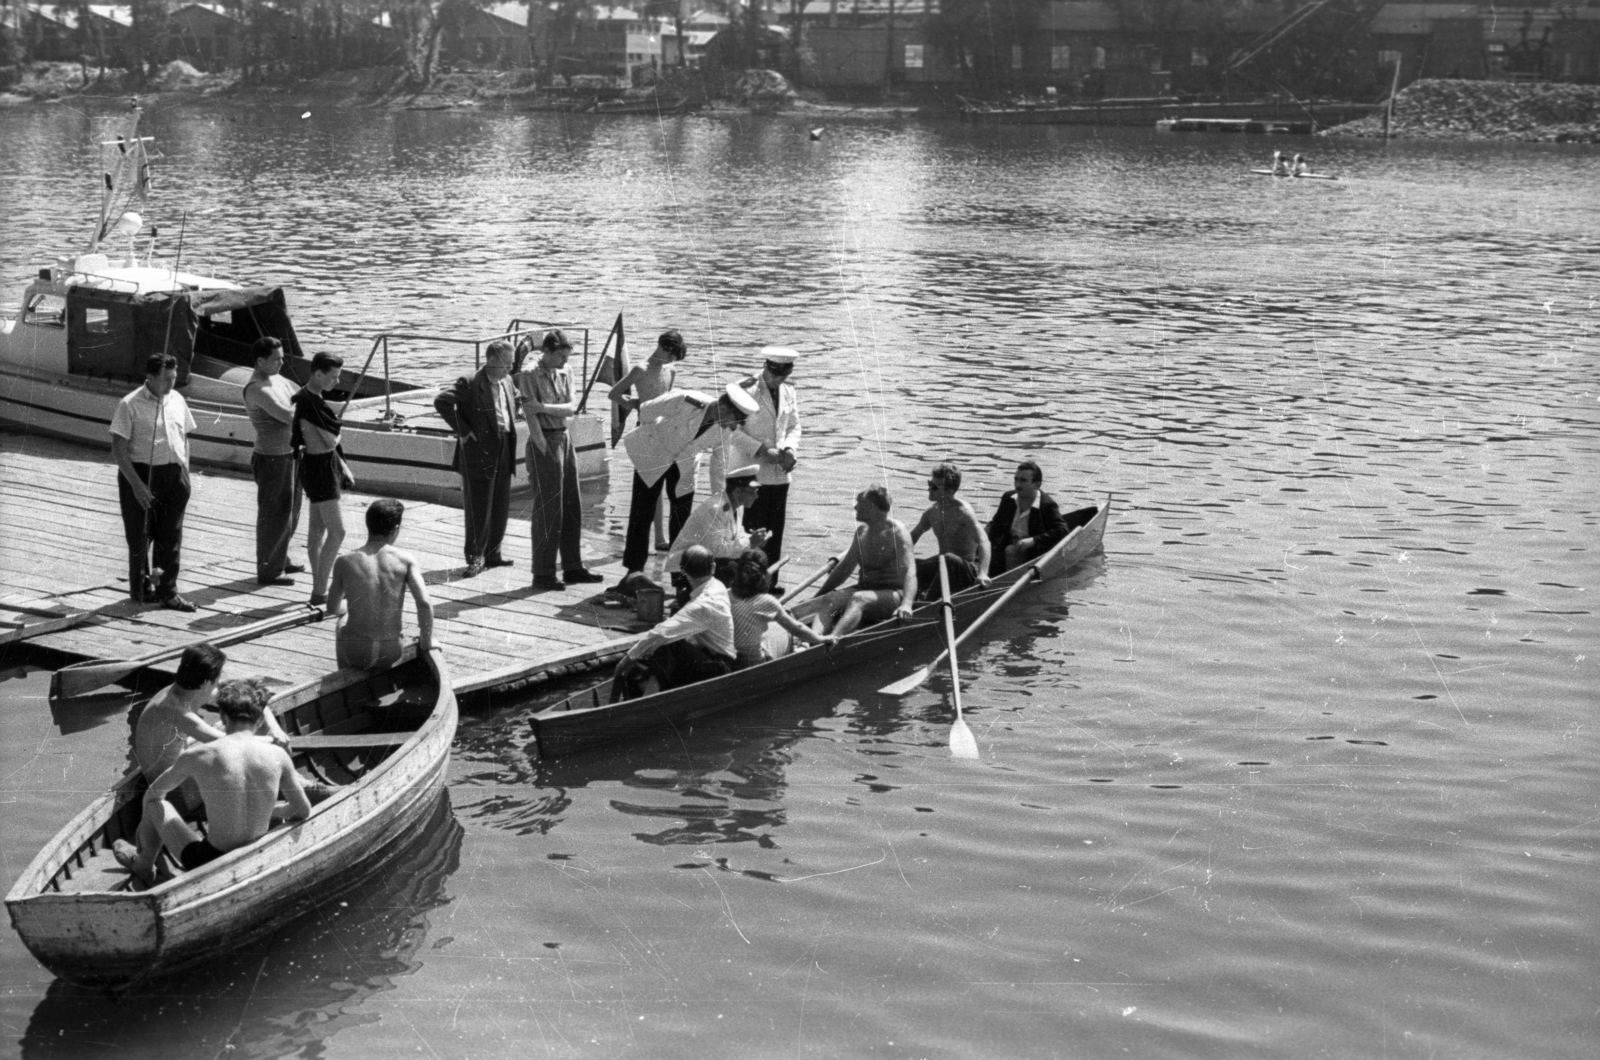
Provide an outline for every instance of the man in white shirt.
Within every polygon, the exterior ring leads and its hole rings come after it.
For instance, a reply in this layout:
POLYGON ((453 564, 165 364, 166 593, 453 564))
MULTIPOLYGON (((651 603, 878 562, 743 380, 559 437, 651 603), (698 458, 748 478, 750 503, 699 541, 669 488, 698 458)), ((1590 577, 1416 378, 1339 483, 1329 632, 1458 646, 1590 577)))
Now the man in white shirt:
POLYGON ((158 603, 164 608, 186 612, 196 611, 196 605, 176 593, 184 519, 190 494, 188 435, 196 426, 183 396, 175 391, 178 359, 170 354, 152 354, 147 361, 145 383, 119 401, 110 425, 112 453, 119 470, 119 501, 129 553, 129 585, 132 600, 158 603), (159 571, 159 578, 152 578, 152 566, 159 571))
MULTIPOLYGON (((798 356, 797 350, 769 345, 760 351, 764 362, 762 374, 742 380, 739 385, 757 403, 757 410, 751 414, 744 431, 758 443, 754 455, 758 468, 759 497, 744 509, 743 524, 747 530, 765 529, 768 535, 762 547, 767 554, 769 566, 780 561, 786 518, 787 498, 802 434, 795 387, 788 381, 798 356)), ((711 474, 714 489, 719 471, 714 454, 711 474)))
POLYGON ((689 602, 633 645, 619 663, 613 680, 612 703, 644 695, 644 682, 654 675, 663 691, 724 675, 732 671, 736 655, 733 620, 727 588, 713 576, 713 559, 708 549, 698 545, 686 549, 680 567, 692 586, 689 602))
MULTIPOLYGON (((755 401, 735 384, 729 384, 717 398, 690 390, 673 390, 639 406, 639 425, 621 439, 634 468, 631 504, 622 566, 629 575, 643 570, 649 554, 651 522, 663 488, 668 489, 672 507, 670 525, 674 538, 692 513, 693 489, 678 486, 680 460, 687 456, 713 449, 713 463, 725 467, 731 462, 716 454, 731 445, 736 431, 757 408, 755 401)), ((629 580, 626 574, 614 591, 622 591, 629 580)))
MULTIPOLYGON (((674 540, 664 568, 669 575, 679 573, 683 556, 690 547, 698 545, 708 549, 715 561, 731 561, 748 549, 762 547, 768 535, 762 530, 746 533, 740 521, 740 515, 758 497, 760 489, 757 483, 758 465, 751 465, 730 471, 726 476, 724 494, 707 499, 690 517, 674 540)), ((687 599, 688 589, 686 579, 682 587, 683 596, 687 599)))
POLYGON ((297 460, 291 442, 294 408, 291 402, 297 387, 281 373, 284 362, 283 342, 273 337, 261 337, 253 343, 254 373, 244 388, 243 399, 255 436, 251 459, 252 475, 257 486, 256 559, 258 585, 293 585, 290 574, 302 572, 306 568, 288 561, 288 549, 299 521, 301 492, 298 487, 297 460))

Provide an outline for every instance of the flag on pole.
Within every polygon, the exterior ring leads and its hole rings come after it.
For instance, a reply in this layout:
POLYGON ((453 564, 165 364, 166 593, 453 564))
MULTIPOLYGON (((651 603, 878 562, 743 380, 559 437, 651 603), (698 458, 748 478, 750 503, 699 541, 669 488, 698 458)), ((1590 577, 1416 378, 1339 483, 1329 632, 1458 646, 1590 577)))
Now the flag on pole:
MULTIPOLYGON (((609 364, 601 368, 601 380, 612 386, 627 376, 631 369, 626 351, 623 314, 619 311, 612 331, 617 343, 614 352, 608 356, 609 364)), ((628 413, 627 396, 612 401, 611 432, 611 444, 615 448, 625 429, 628 413)))

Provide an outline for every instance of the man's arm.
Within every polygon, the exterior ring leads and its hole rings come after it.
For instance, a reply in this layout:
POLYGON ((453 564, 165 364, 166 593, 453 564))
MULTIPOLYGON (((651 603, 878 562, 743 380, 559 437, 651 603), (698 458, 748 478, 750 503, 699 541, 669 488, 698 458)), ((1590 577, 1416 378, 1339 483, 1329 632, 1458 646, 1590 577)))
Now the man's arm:
POLYGON ((113 433, 111 437, 112 454, 122 476, 130 485, 136 500, 141 507, 149 508, 153 495, 147 484, 142 480, 134 467, 129 447, 129 438, 113 433))
POLYGON ((914 547, 907 532, 901 524, 896 523, 894 531, 897 546, 900 550, 905 570, 902 586, 902 601, 896 612, 896 617, 902 620, 909 619, 912 612, 918 586, 914 556, 914 547))
POLYGON ((608 390, 608 399, 614 402, 627 398, 629 391, 643 374, 645 368, 635 364, 623 378, 608 390))
POLYGON ((910 538, 913 546, 919 541, 921 536, 931 528, 930 516, 933 508, 924 511, 923 515, 914 528, 910 531, 910 538))
MULTIPOLYGON (((463 434, 464 425, 459 416, 462 404, 462 393, 465 389, 466 378, 462 377, 457 380, 455 384, 439 393, 434 400, 434 406, 437 413, 458 436, 463 434)), ((470 430, 464 433, 470 434, 470 430)))
POLYGON ((991 542, 985 528, 979 524, 975 511, 968 505, 963 505, 963 517, 966 521, 970 532, 976 535, 978 546, 978 557, 976 565, 976 573, 981 584, 986 584, 990 581, 989 572, 992 556, 991 542))
POLYGON ((193 775, 193 749, 183 751, 171 766, 151 783, 144 796, 143 803, 149 813, 149 807, 157 805, 172 791, 193 775))
POLYGON ((288 753, 280 748, 278 752, 280 759, 279 790, 280 800, 287 805, 281 813, 275 809, 274 814, 288 821, 298 821, 306 819, 311 814, 311 805, 306 795, 300 778, 288 753))
POLYGON ((777 439, 775 447, 779 452, 779 463, 786 472, 792 470, 795 465, 802 436, 802 429, 798 409, 798 402, 794 389, 790 385, 789 392, 791 401, 789 411, 779 417, 775 433, 777 439))
POLYGON ((196 713, 192 711, 184 710, 176 713, 173 717, 173 728, 178 732, 196 742, 208 742, 216 740, 225 735, 224 731, 209 724, 196 713))
POLYGON ((1048 550, 1065 538, 1068 532, 1068 528, 1057 503, 1051 498, 1041 495, 1039 508, 1043 530, 1034 537, 1035 544, 1043 550, 1048 550))
POLYGON ((257 408, 286 425, 291 424, 294 416, 294 408, 288 401, 280 397, 278 391, 272 385, 253 382, 244 389, 244 402, 247 408, 257 408))
POLYGON ((274 711, 269 707, 264 707, 262 718, 257 730, 258 735, 263 735, 282 748, 287 750, 290 745, 290 737, 282 728, 274 711))
POLYGON ((342 613, 344 604, 346 556, 340 556, 335 561, 333 567, 328 589, 327 600, 323 607, 324 617, 336 616, 342 613))
MULTIPOLYGON (((546 403, 540 398, 534 370, 524 373, 526 385, 518 388, 524 403, 524 412, 531 415, 537 413, 560 418, 567 418, 577 415, 577 401, 546 403)), ((537 426, 530 423, 530 428, 537 426)))
POLYGON ((412 557, 408 555, 406 583, 416 607, 419 632, 419 651, 430 651, 433 646, 433 606, 427 590, 420 564, 412 557))

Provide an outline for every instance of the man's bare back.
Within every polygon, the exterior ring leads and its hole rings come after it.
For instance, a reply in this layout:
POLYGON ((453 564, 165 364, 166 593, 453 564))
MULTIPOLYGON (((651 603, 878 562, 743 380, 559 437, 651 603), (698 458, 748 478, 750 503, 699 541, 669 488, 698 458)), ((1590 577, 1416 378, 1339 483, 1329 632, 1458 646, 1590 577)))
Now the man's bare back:
POLYGON ((134 743, 135 758, 146 779, 152 781, 172 766, 192 740, 209 741, 222 737, 222 730, 209 724, 198 714, 196 705, 188 702, 176 685, 169 685, 151 697, 141 712, 135 726, 134 743))
POLYGON ((310 814, 310 806, 289 756, 282 748, 250 732, 232 732, 215 741, 195 745, 182 753, 175 765, 153 785, 147 799, 161 796, 191 777, 198 787, 207 812, 207 841, 217 850, 225 853, 254 841, 267 832, 281 793, 288 801, 291 817, 302 818, 310 814))
POLYGON ((348 599, 348 612, 336 638, 338 666, 368 668, 392 664, 399 658, 403 648, 402 636, 405 593, 409 587, 417 602, 425 649, 431 640, 431 607, 428 603, 420 567, 411 555, 386 543, 369 541, 364 547, 341 556, 335 563, 330 588, 329 611, 336 609, 342 599, 348 599))

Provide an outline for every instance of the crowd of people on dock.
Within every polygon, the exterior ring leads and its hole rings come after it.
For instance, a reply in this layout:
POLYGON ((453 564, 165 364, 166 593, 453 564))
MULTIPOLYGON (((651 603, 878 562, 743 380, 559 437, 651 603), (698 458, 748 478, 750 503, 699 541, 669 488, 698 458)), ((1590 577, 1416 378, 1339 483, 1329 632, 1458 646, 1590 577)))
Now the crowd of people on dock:
MULTIPOLYGON (((792 373, 800 354, 785 346, 762 349, 762 370, 711 394, 678 386, 677 365, 688 353, 680 332, 663 331, 650 358, 613 385, 613 442, 626 450, 634 468, 621 578, 607 593, 625 599, 662 588, 645 576, 652 538, 675 590, 676 608, 630 647, 612 679, 613 701, 697 682, 765 661, 767 631, 775 624, 808 645, 829 646, 868 623, 909 617, 918 599, 937 598, 941 563, 953 593, 978 584, 1046 552, 1095 513, 1092 507, 1065 515, 1046 493, 1039 464, 1024 460, 986 526, 962 496, 960 468, 943 462, 929 473, 927 507, 911 530, 893 516, 888 487, 869 485, 855 497, 856 530, 848 548, 828 572, 806 621, 791 613, 779 585, 789 486, 804 436, 792 373), (701 456, 709 455, 711 496, 694 505, 701 456), (931 531, 939 552, 917 561, 915 544, 931 531)), ((255 434, 251 468, 257 489, 256 579, 263 586, 293 586, 296 574, 311 574, 310 605, 345 618, 334 637, 339 667, 382 668, 402 658, 405 596, 415 601, 421 650, 432 647, 433 609, 419 561, 395 546, 405 509, 397 499, 374 500, 366 509, 367 542, 343 554, 342 494, 357 484, 340 446, 341 421, 325 395, 339 385, 342 359, 317 353, 299 389, 283 374, 284 350, 278 339, 262 338, 253 345, 254 371, 242 394, 255 434), (291 562, 290 545, 307 506, 306 565, 291 562)), ((295 773, 261 682, 219 682, 225 657, 213 646, 186 649, 175 683, 152 699, 138 722, 133 744, 147 787, 137 844, 119 843, 116 858, 142 879, 152 879, 163 845, 185 869, 258 838, 276 819, 303 817, 327 791, 295 773), (204 837, 187 822, 202 802, 211 822, 204 837), (199 718, 206 705, 222 714, 220 730, 199 718), (268 800, 245 796, 240 784, 278 793, 268 800)), ((437 395, 434 408, 456 434, 455 465, 462 481, 464 578, 515 563, 504 554, 520 423, 526 431, 526 467, 532 485, 531 530, 532 584, 540 592, 602 581, 581 559, 581 503, 569 422, 580 410, 567 362, 573 346, 560 329, 539 338, 489 343, 482 366, 437 395)), ((180 611, 196 610, 176 589, 189 490, 187 438, 196 425, 175 383, 177 358, 155 354, 147 362, 145 383, 122 400, 110 425, 134 600, 180 611)))

